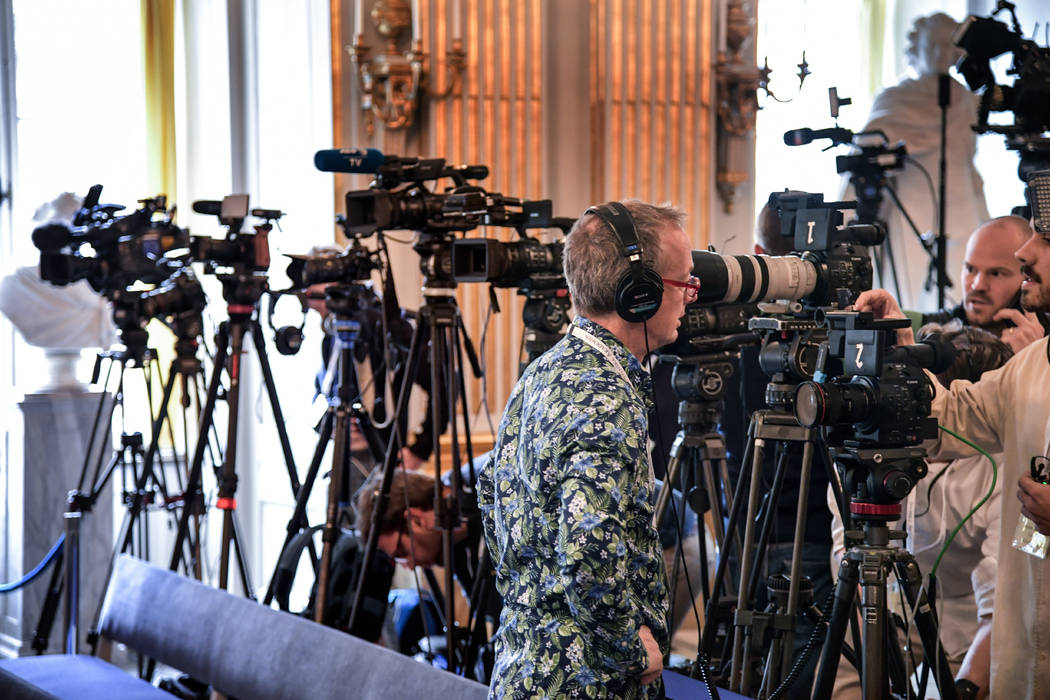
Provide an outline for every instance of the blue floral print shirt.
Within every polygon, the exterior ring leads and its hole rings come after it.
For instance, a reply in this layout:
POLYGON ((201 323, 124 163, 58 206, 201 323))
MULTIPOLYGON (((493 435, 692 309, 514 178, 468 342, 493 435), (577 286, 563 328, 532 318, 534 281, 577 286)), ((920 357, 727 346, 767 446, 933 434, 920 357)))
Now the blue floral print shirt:
POLYGON ((647 458, 647 417, 651 402, 652 381, 640 363, 612 333, 579 315, 572 323, 606 343, 632 382, 630 387, 602 353, 570 333, 530 366, 514 388, 501 422, 492 458, 478 476, 478 493, 486 536, 504 605, 496 641, 497 657, 490 698, 655 698, 660 681, 643 687, 639 681, 649 659, 637 632, 647 624, 664 653, 668 652, 668 589, 660 544, 652 520, 655 496, 647 458))

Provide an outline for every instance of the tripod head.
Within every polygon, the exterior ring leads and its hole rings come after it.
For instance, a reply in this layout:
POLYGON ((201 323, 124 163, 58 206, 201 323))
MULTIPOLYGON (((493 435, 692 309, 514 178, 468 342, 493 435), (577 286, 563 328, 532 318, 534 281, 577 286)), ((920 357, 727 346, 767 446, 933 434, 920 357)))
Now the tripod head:
POLYGON ((522 311, 523 322, 525 327, 523 341, 526 353, 526 357, 519 367, 519 375, 535 359, 551 348, 564 334, 564 329, 568 322, 568 311, 571 306, 571 300, 568 290, 564 285, 564 279, 559 276, 556 286, 546 287, 539 285, 521 286, 517 293, 526 297, 522 311))

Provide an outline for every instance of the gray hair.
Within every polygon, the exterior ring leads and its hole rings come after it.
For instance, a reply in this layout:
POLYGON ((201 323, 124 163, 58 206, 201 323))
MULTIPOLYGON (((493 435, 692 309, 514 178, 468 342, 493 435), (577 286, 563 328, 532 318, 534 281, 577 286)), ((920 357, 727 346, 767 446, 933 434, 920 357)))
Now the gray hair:
MULTIPOLYGON (((564 272, 574 306, 578 312, 586 316, 607 314, 615 311, 615 294, 618 281, 630 268, 618 237, 609 224, 596 215, 584 213, 576 222, 566 238, 564 252, 564 272)), ((670 205, 655 205, 635 200, 624 200, 623 204, 633 218, 642 250, 642 262, 656 270, 660 257, 660 238, 669 231, 682 228, 685 217, 684 211, 670 205)))

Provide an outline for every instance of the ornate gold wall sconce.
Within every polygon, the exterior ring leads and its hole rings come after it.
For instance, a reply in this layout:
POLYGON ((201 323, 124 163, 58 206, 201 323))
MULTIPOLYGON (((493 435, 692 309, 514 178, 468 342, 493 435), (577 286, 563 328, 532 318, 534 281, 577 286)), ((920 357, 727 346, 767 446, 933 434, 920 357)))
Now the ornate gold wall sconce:
MULTIPOLYGON (((715 72, 717 120, 716 125, 716 186, 726 214, 731 212, 739 186, 748 180, 747 138, 755 128, 758 105, 758 91, 763 90, 771 98, 779 102, 791 101, 780 99, 769 90, 769 78, 772 71, 767 60, 760 69, 751 58, 751 45, 754 39, 755 18, 750 0, 722 0, 720 7, 718 51, 715 72)), ((798 65, 799 91, 811 71, 803 51, 802 60, 798 65)))
POLYGON ((374 135, 376 118, 388 129, 402 129, 412 125, 423 93, 433 99, 441 99, 453 93, 461 79, 466 65, 466 56, 462 36, 462 13, 461 0, 452 0, 453 15, 451 47, 445 53, 447 76, 446 88, 438 92, 428 89, 429 61, 422 47, 422 17, 416 0, 377 0, 373 3, 369 16, 386 45, 374 56, 364 37, 364 6, 367 0, 355 0, 355 44, 345 47, 351 58, 361 96, 361 108, 366 112, 368 133, 374 135), (411 47, 407 52, 398 48, 399 36, 411 26, 412 30, 411 47))

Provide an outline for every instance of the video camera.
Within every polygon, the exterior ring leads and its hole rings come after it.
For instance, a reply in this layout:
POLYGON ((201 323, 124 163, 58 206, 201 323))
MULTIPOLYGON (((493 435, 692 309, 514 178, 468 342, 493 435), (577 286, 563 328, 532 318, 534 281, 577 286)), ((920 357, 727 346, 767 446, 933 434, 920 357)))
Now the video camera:
POLYGON ((381 269, 381 264, 378 258, 378 252, 365 248, 356 238, 353 244, 343 253, 336 255, 323 255, 307 256, 291 255, 292 260, 288 265, 286 273, 294 289, 304 289, 312 285, 328 283, 348 283, 358 281, 367 281, 370 277, 371 271, 381 269))
POLYGON ((207 305, 207 298, 199 281, 188 266, 178 270, 168 279, 153 289, 145 291, 131 289, 117 290, 109 296, 113 306, 113 321, 120 330, 140 328, 144 329, 149 320, 156 318, 166 322, 169 317, 200 314, 207 305))
POLYGON ((481 225, 543 227, 550 218, 550 200, 530 201, 487 192, 483 188, 466 182, 486 179, 490 172, 485 165, 448 166, 443 158, 424 159, 383 154, 375 149, 327 149, 316 152, 314 162, 319 171, 374 174, 369 190, 351 191, 345 194, 347 235, 366 235, 387 229, 406 229, 432 234, 471 230, 481 225), (427 188, 425 182, 450 178, 454 185, 439 194, 427 188))
POLYGON ((939 374, 950 366, 954 358, 954 348, 937 334, 913 346, 895 346, 896 329, 909 325, 908 319, 873 320, 870 312, 828 311, 821 319, 828 329, 827 352, 822 354, 823 366, 818 362, 816 380, 800 383, 795 394, 795 415, 801 425, 808 427, 825 426, 827 442, 835 447, 835 460, 846 466, 846 487, 856 501, 873 504, 891 504, 901 501, 927 470, 920 442, 937 437, 937 421, 930 417, 933 388, 923 368, 939 374))
POLYGON ((1040 136, 1050 129, 1050 50, 1024 38, 1012 3, 1000 1, 990 17, 969 16, 956 31, 952 41, 966 52, 958 63, 957 68, 971 90, 980 93, 977 121, 973 128, 978 133, 995 132, 1006 136, 1008 148, 1018 150, 1020 156, 1019 177, 1024 181, 1030 171, 1050 167, 1050 139, 1040 136), (1012 55, 1012 65, 1008 72, 1016 77, 1012 85, 997 85, 991 66, 992 60, 1008 52, 1012 55), (1009 125, 989 125, 988 120, 990 113, 1008 111, 1014 113, 1014 123, 1009 125), (1012 28, 993 17, 1004 9, 1010 12, 1012 28))
POLYGON ((568 233, 574 223, 574 219, 562 217, 551 218, 550 199, 535 203, 544 205, 542 214, 532 219, 512 224, 522 240, 507 242, 486 238, 457 240, 453 242, 452 253, 453 278, 458 282, 488 282, 496 287, 518 287, 537 290, 567 288, 563 275, 563 240, 544 244, 526 234, 526 229, 553 227, 561 229, 563 235, 568 233))
POLYGON ((885 133, 880 130, 856 132, 838 126, 815 130, 807 128, 794 129, 784 133, 784 143, 790 147, 808 144, 817 139, 829 138, 832 142, 830 147, 848 144, 860 151, 836 157, 836 173, 848 173, 858 200, 856 217, 859 222, 868 223, 878 220, 878 211, 882 200, 881 189, 884 184, 886 171, 904 169, 907 152, 904 142, 900 141, 891 147, 885 133))
POLYGON ((514 278, 555 270, 560 273, 560 249, 523 240, 504 249, 497 241, 471 242, 461 247, 458 265, 454 263, 451 242, 454 232, 471 230, 483 225, 515 228, 521 230, 552 226, 551 200, 526 200, 489 192, 467 180, 479 180, 488 177, 489 169, 482 165, 448 166, 442 158, 425 159, 384 155, 376 150, 327 149, 315 153, 315 164, 321 171, 374 174, 369 190, 347 192, 345 226, 348 236, 361 236, 389 229, 406 229, 420 232, 414 248, 420 256, 425 287, 454 286, 455 281, 490 281, 501 286, 516 286, 514 278), (446 178, 453 182, 444 192, 436 193, 426 183, 446 178))
POLYGON ((273 226, 272 222, 280 219, 284 215, 280 210, 254 209, 250 212, 252 216, 264 219, 264 223, 254 226, 254 233, 241 232, 242 225, 249 212, 249 196, 245 194, 234 194, 225 196, 222 201, 200 200, 193 203, 193 210, 198 213, 217 216, 221 224, 227 227, 227 234, 223 240, 204 236, 191 236, 189 244, 191 259, 204 263, 206 272, 216 274, 224 270, 266 272, 270 263, 268 236, 273 226))
POLYGON ((41 251, 40 272, 42 279, 61 287, 83 279, 97 292, 105 293, 124 288, 136 282, 159 283, 169 277, 179 264, 164 257, 168 251, 187 247, 188 233, 175 225, 166 209, 166 198, 162 195, 148 199, 139 200, 140 208, 127 215, 117 216, 116 212, 125 209, 120 205, 98 203, 103 185, 93 185, 74 218, 72 227, 59 223, 49 223, 36 228, 32 234, 33 243, 41 251))

